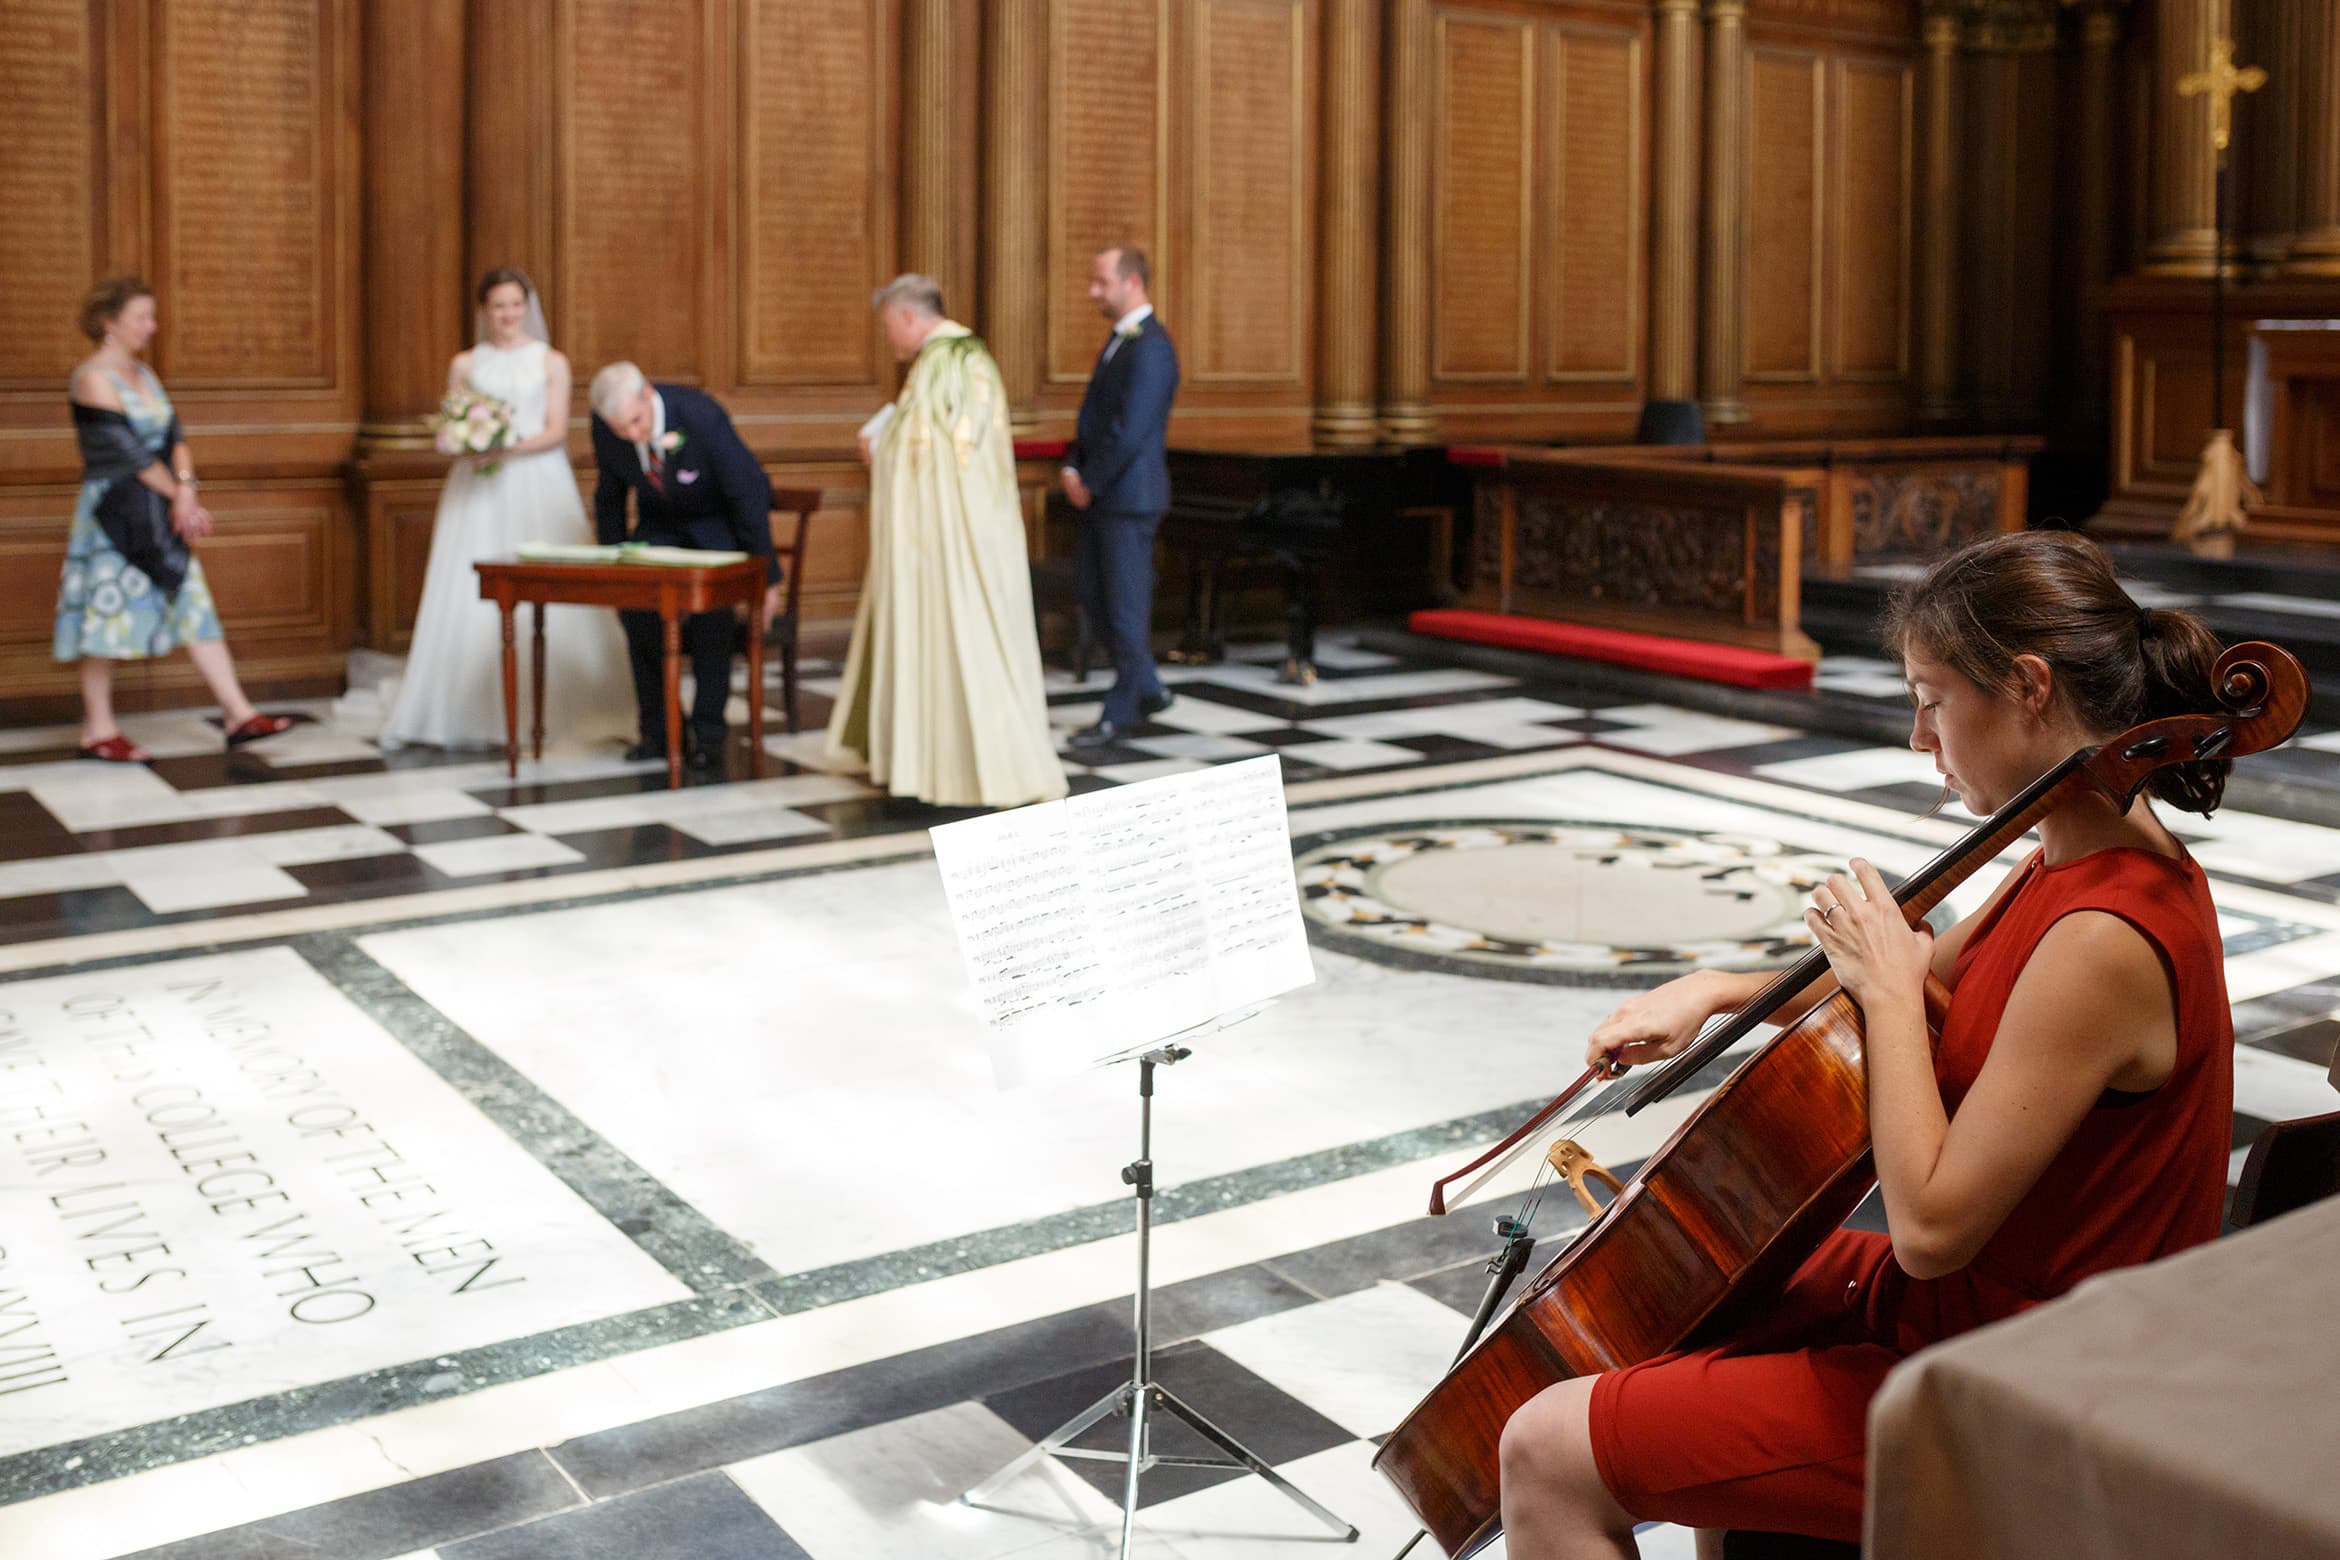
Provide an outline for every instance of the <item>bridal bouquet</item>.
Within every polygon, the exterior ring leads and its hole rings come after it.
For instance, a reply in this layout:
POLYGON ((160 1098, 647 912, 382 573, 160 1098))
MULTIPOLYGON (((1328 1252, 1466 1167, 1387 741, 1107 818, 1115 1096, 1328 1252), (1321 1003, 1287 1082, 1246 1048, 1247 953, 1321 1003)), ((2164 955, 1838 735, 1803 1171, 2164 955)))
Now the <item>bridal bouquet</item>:
MULTIPOLYGON (((512 440, 512 408, 500 400, 467 389, 449 393, 442 401, 439 412, 428 420, 435 434, 436 448, 445 455, 483 454, 508 446, 512 440)), ((482 474, 494 472, 497 463, 490 461, 478 466, 482 474)))

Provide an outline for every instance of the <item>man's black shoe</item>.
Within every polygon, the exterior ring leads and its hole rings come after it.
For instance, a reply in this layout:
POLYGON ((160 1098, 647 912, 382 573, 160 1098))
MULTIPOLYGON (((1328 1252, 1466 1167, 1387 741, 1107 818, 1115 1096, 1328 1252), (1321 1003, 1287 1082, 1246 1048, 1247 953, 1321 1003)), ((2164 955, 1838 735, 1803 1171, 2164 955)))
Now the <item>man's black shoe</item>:
POLYGON ((1088 751, 1104 748, 1116 742, 1121 737, 1121 729, 1109 721, 1101 720, 1093 724, 1075 731, 1068 740, 1068 747, 1076 751, 1088 751))
POLYGON ((1141 718, 1149 718, 1160 713, 1170 707, 1174 701, 1175 694, 1166 688, 1160 693, 1141 697, 1138 708, 1141 718))
POLYGON ((629 747, 624 754, 624 759, 629 762, 663 761, 667 756, 667 749, 663 742, 640 741, 629 747))

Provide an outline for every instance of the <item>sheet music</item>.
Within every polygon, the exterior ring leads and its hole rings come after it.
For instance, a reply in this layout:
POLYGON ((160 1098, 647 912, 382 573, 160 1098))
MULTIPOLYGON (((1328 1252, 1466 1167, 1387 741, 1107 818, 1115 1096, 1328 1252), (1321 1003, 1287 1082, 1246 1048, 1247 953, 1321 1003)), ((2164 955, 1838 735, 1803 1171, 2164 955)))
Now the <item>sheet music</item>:
POLYGON ((1293 874, 1278 759, 1272 755, 943 826, 930 831, 965 962, 1001 1084, 1076 1070, 1251 1006, 1313 980, 1293 874))

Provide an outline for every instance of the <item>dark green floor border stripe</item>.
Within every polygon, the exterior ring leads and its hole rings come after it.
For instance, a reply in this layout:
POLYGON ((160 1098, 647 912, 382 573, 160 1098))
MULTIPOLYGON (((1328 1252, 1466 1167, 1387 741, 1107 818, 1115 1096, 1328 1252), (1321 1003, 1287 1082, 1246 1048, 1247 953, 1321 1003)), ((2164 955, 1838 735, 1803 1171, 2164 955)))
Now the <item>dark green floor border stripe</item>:
POLYGON ((454 1353, 400 1364, 0 1459, 0 1506, 360 1420, 506 1383, 769 1319, 772 1314, 744 1290, 732 1290, 454 1353))
MULTIPOLYGON (((1134 1201, 1124 1198, 827 1268, 764 1279, 633 1313, 390 1367, 0 1459, 0 1506, 358 1420, 551 1372, 1109 1238, 1134 1228, 1134 1201)), ((1545 1103, 1538 1099, 1157 1191, 1155 1222, 1177 1222, 1454 1151, 1482 1146, 1545 1103)), ((1392 1209, 1393 1225, 1413 1216, 1410 1203, 1392 1209)))
POLYGON ((703 1295, 773 1277, 770 1266, 582 1121, 527 1076, 438 1011, 344 934, 297 936, 290 945, 308 964, 431 1068, 543 1168, 582 1198, 593 1210, 695 1293, 703 1295))

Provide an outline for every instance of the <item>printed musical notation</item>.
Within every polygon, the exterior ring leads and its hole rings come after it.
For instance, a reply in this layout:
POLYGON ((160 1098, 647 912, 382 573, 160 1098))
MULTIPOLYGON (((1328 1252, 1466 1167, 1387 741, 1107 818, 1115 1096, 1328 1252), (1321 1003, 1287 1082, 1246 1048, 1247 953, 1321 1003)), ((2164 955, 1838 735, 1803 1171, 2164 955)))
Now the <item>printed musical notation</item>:
POLYGON ((1002 1085, 1074 1070, 1199 1026, 1313 980, 1293 875, 1278 759, 1268 756, 938 827, 930 832, 964 959, 1002 1085))

